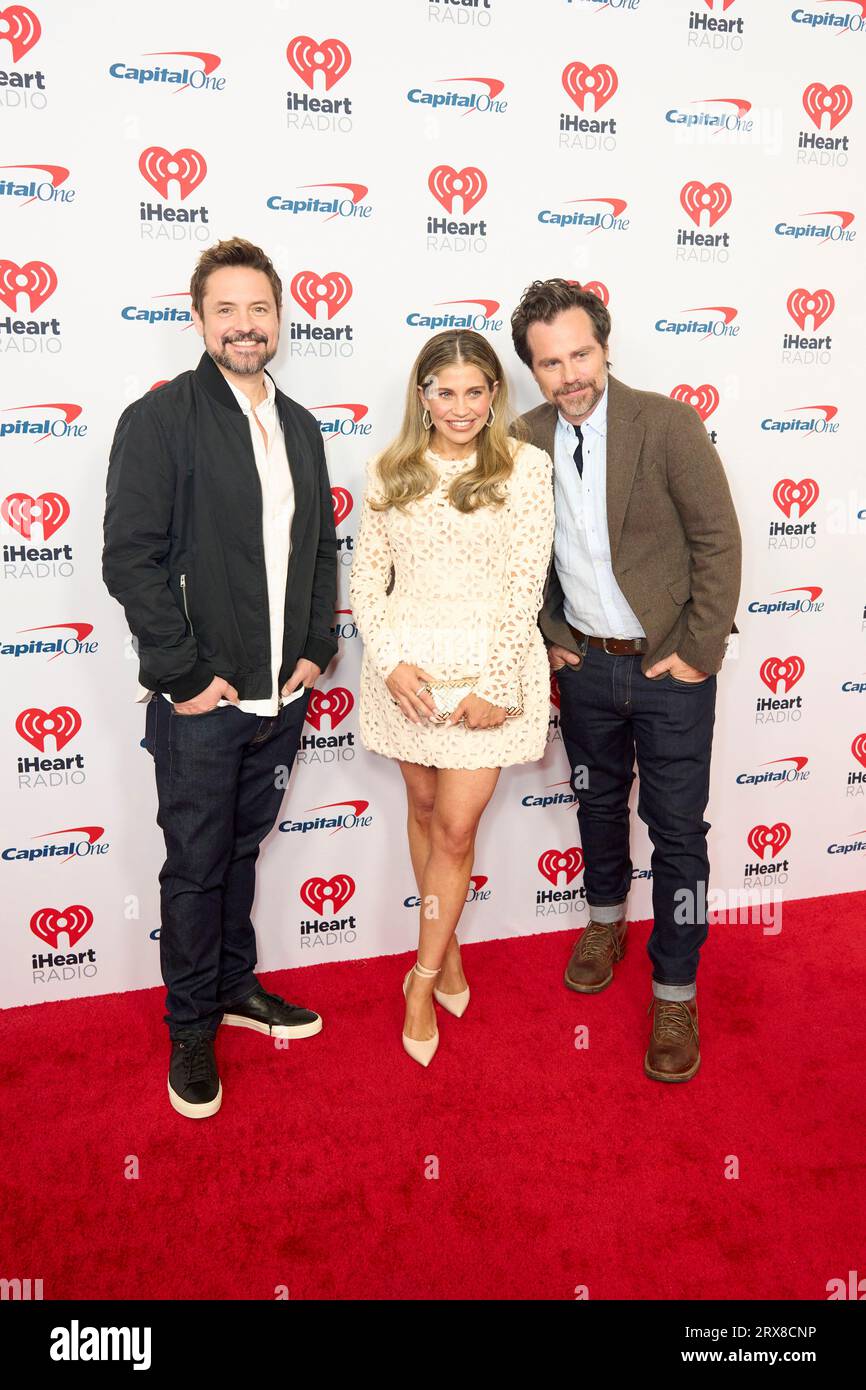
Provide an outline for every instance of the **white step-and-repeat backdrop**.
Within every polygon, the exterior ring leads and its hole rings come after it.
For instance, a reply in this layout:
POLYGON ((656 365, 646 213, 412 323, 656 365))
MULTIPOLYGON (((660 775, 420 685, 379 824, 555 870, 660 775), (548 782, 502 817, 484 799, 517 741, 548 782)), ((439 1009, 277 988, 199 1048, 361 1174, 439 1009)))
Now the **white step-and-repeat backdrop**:
MULTIPOLYGON (((0 296, 2 515, 3 996, 8 1006, 158 983, 158 872, 162 859, 150 758, 141 746, 144 710, 133 703, 137 668, 121 611, 100 583, 101 530, 107 450, 122 406, 199 359, 186 290, 197 253, 216 238, 243 234, 271 253, 287 287, 282 343, 273 369, 283 388, 315 412, 326 441, 340 541, 339 653, 312 702, 300 764, 260 863, 257 921, 263 968, 401 952, 415 941, 418 902, 405 842, 400 772, 359 745, 357 697, 360 646, 347 597, 364 462, 396 429, 410 361, 430 332, 462 323, 486 333, 502 355, 521 410, 540 398, 510 346, 508 315, 529 280, 559 274, 591 284, 612 308, 614 369, 625 382, 687 399, 700 413, 728 468, 746 542, 739 636, 720 678, 710 821, 716 904, 831 894, 863 887, 866 844, 866 480, 863 465, 863 286, 866 0, 459 0, 192 0, 135 5, 36 0, 0 9, 0 296)), ((544 761, 506 770, 480 835, 465 940, 561 929, 585 922, 581 851, 555 703, 544 761)), ((650 915, 650 843, 636 820, 631 917, 650 915)), ((766 917, 752 928, 768 950, 782 923, 766 917)))

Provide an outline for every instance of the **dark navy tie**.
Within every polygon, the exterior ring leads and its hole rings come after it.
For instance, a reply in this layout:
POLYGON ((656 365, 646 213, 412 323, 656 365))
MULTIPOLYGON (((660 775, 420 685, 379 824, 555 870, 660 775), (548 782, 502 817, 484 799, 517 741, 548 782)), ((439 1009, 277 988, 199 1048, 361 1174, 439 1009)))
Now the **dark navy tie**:
POLYGON ((582 479, 583 467, 583 439, 580 426, 574 424, 573 428, 577 437, 577 444, 574 450, 573 457, 579 475, 582 479))

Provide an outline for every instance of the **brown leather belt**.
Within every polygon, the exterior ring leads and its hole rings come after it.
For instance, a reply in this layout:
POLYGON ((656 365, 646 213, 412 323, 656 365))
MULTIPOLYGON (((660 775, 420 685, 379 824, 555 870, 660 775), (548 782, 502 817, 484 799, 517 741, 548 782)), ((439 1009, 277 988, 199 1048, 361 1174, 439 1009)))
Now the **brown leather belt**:
POLYGON ((647 650, 647 643, 645 638, 637 639, 605 638, 584 634, 567 622, 569 629, 576 641, 603 650, 609 654, 620 655, 643 653, 647 650))

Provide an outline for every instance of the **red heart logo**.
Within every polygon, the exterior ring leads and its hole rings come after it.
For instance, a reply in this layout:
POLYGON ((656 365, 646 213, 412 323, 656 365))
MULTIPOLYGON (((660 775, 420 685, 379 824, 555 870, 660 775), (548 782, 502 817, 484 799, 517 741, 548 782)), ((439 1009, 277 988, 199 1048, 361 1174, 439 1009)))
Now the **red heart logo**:
POLYGON ((5 21, 7 29, 0 37, 5 37, 9 43, 13 62, 17 63, 38 41, 41 35, 41 24, 36 14, 24 6, 14 5, 0 11, 0 21, 5 21))
POLYGON ((570 884, 583 868, 584 860, 582 850, 578 847, 574 846, 564 851, 549 849, 543 852, 537 861, 539 870, 544 877, 555 886, 558 886, 559 873, 564 873, 566 885, 570 884))
POLYGON ((324 303, 329 321, 348 302, 352 295, 352 284, 348 277, 341 272, 332 271, 321 277, 309 270, 297 273, 291 281, 290 291, 294 299, 312 318, 316 318, 319 305, 324 303))
POLYGON ((607 307, 609 303, 609 291, 604 283, 597 281, 587 281, 580 286, 586 292, 595 294, 602 302, 607 307))
POLYGON ((168 197, 170 180, 177 180, 182 201, 206 178, 207 165, 203 156, 195 150, 184 148, 172 155, 166 148, 153 146, 143 151, 139 160, 139 170, 143 176, 164 198, 168 197))
POLYGON ((816 481, 808 477, 797 482, 787 478, 779 480, 773 490, 773 500, 786 517, 790 518, 794 505, 798 505, 799 517, 802 518, 818 498, 820 490, 816 481))
POLYGON ((830 131, 846 117, 853 105, 852 93, 848 87, 839 83, 828 89, 823 83, 812 83, 804 90, 802 98, 804 109, 820 131, 823 115, 829 115, 829 125, 830 131))
POLYGON ((790 293, 787 300, 787 311, 801 329, 805 330, 807 316, 812 318, 814 332, 830 316, 835 306, 835 298, 829 290, 821 289, 811 292, 803 288, 797 288, 790 293))
POLYGON ((351 54, 349 49, 342 41, 332 38, 326 39, 319 43, 308 36, 300 35, 290 40, 286 52, 287 60, 298 75, 310 89, 314 90, 314 79, 316 72, 323 72, 326 92, 343 77, 351 65, 351 54))
POLYGON ((771 860, 786 846, 792 836, 790 826, 785 823, 776 823, 771 827, 760 825, 753 827, 749 832, 747 838, 749 846, 760 859, 765 860, 767 848, 772 849, 771 860))
POLYGON ((730 188, 721 182, 705 185, 698 181, 694 180, 685 184, 681 190, 680 201, 682 207, 697 226, 701 226, 701 216, 706 212, 710 228, 728 211, 732 203, 732 196, 730 188))
POLYGON ((353 499, 351 494, 347 489, 340 486, 332 486, 331 491, 335 525, 339 526, 351 512, 353 505, 353 499))
POLYGON ((67 907, 62 911, 52 907, 48 907, 37 910, 30 919, 30 931, 57 950, 60 934, 67 934, 70 950, 91 927, 94 919, 91 910, 85 906, 78 904, 67 907))
POLYGON ((0 260, 0 301, 4 302, 15 314, 19 295, 23 293, 27 296, 30 313, 35 312, 43 302, 48 299, 57 287, 57 276, 52 267, 42 261, 32 261, 20 266, 10 260, 0 260))
POLYGON ((316 730, 320 730, 322 719, 327 715, 330 719, 330 724, 332 731, 343 721, 354 706, 354 697, 348 689, 341 687, 334 687, 327 692, 315 688, 311 689, 306 719, 316 730))
POLYGON ((866 768, 866 732, 856 735, 851 745, 851 751, 855 758, 866 768))
POLYGON ((608 64, 599 64, 591 68, 581 62, 572 62, 562 71, 562 84, 566 93, 582 111, 587 96, 592 96, 594 100, 595 113, 612 98, 618 87, 618 78, 614 69, 608 64))
POLYGON ((805 670, 805 664, 802 658, 798 656, 789 656, 783 660, 777 657, 767 658, 760 667, 760 676, 762 681, 775 695, 781 683, 785 695, 801 679, 805 670))
POLYGON ((70 513, 70 508, 66 498, 57 493, 44 493, 35 498, 28 494, 16 493, 8 496, 0 505, 0 513, 5 521, 25 538, 30 539, 33 523, 41 524, 43 537, 46 541, 65 523, 70 513))
POLYGON ((19 735, 40 751, 44 753, 46 737, 53 736, 58 753, 80 731, 82 721, 78 711, 71 707, 57 707, 48 712, 38 708, 23 709, 16 720, 15 727, 19 735))
POLYGON ((720 398, 719 393, 715 386, 704 384, 695 388, 685 384, 681 384, 674 387, 670 394, 671 398, 684 402, 692 406, 704 422, 715 411, 718 406, 720 398))
POLYGON ((337 914, 354 893, 356 885, 354 881, 349 875, 339 874, 328 880, 318 877, 308 879, 301 886, 299 891, 302 901, 318 915, 323 915, 323 904, 326 899, 331 901, 333 914, 337 914))
POLYGON ((453 212, 454 199, 459 196, 462 200, 463 214, 467 214, 481 199, 485 195, 488 186, 486 176, 478 167, 468 166, 458 171, 448 165, 440 165, 432 170, 428 179, 428 186, 434 197, 449 213, 453 212))

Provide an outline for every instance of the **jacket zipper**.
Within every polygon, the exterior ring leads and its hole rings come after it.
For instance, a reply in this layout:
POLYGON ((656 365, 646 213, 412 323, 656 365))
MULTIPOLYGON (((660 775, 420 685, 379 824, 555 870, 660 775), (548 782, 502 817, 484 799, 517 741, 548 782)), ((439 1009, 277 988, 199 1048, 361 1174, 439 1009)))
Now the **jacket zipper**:
POLYGON ((180 579, 180 585, 184 610, 187 622, 190 630, 190 634, 194 636, 194 630, 190 619, 187 600, 187 578, 186 574, 181 574, 180 579))

